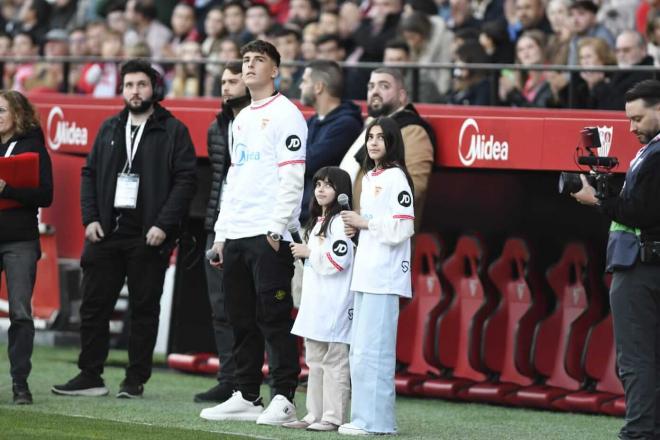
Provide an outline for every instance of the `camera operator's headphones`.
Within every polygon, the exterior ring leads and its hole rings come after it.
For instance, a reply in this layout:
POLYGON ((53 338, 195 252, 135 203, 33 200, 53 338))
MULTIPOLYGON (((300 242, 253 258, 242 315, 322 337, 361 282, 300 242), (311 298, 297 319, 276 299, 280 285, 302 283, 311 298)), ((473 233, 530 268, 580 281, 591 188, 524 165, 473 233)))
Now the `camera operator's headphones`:
MULTIPOLYGON (((153 92, 151 101, 155 102, 159 102, 163 100, 165 96, 165 86, 163 76, 155 69, 149 65, 147 72, 144 72, 149 78, 151 82, 153 92)), ((119 93, 121 94, 123 91, 123 78, 124 77, 120 78, 119 93)))

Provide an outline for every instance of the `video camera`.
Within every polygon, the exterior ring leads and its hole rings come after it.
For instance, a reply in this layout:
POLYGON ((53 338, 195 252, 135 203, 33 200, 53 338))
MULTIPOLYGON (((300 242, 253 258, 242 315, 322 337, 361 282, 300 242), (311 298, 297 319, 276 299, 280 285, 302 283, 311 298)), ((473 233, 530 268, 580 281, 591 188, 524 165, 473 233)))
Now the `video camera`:
MULTIPOLYGON (((598 150, 601 146, 600 134, 597 127, 585 127, 580 132, 581 145, 576 148, 577 155, 577 162, 578 166, 588 166, 591 170, 585 175, 589 184, 596 189, 596 195, 599 199, 609 196, 609 180, 613 174, 612 170, 620 163, 616 157, 604 156, 598 156, 598 150), (587 154, 583 153, 585 149, 587 154)), ((559 193, 566 195, 580 191, 583 185, 580 177, 581 173, 561 172, 558 184, 559 193)))

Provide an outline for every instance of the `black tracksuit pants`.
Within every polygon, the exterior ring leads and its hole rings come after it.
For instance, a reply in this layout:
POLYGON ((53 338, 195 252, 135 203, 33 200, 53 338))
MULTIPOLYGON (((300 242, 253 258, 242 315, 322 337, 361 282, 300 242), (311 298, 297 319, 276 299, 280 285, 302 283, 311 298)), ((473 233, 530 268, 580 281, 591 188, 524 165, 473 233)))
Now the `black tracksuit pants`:
POLYGON ((98 243, 86 242, 81 259, 81 266, 83 270, 82 288, 83 296, 80 312, 81 318, 81 352, 79 356, 78 366, 84 374, 93 377, 100 377, 109 351, 109 322, 122 287, 126 278, 129 294, 129 323, 130 327, 128 352, 129 364, 126 370, 126 379, 132 382, 145 383, 151 375, 153 350, 156 342, 160 309, 160 298, 162 294, 164 278, 172 248, 166 244, 156 247, 146 245, 145 236, 129 237, 111 236, 98 243))
POLYGON ((258 396, 263 377, 261 371, 264 359, 264 339, 270 348, 269 353, 270 374, 273 380, 273 392, 292 399, 296 389, 300 370, 296 338, 291 332, 293 321, 291 315, 293 304, 291 293, 291 281, 293 274, 293 258, 287 241, 281 241, 277 253, 269 244, 264 234, 254 237, 226 240, 223 253, 224 265, 224 275, 225 305, 228 319, 234 330, 234 344, 233 351, 235 366, 235 379, 237 388, 245 396, 258 396))

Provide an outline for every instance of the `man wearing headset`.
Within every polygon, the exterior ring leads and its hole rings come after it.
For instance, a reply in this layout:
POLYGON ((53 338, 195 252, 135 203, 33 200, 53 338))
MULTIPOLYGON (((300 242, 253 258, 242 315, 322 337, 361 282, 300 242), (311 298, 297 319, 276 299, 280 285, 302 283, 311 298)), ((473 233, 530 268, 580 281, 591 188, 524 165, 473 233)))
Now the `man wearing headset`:
POLYGON ((101 376, 109 347, 109 320, 126 278, 129 292, 130 331, 126 375, 116 396, 120 398, 140 397, 151 374, 152 356, 157 334, 161 297, 166 268, 196 188, 196 155, 187 127, 157 102, 163 98, 162 81, 157 72, 145 60, 130 60, 121 68, 121 81, 125 107, 120 113, 109 118, 102 124, 82 171, 81 190, 81 208, 86 240, 81 258, 83 299, 80 310, 81 322, 81 350, 78 363, 81 372, 67 383, 53 386, 51 392, 61 395, 103 396, 109 393, 101 376))

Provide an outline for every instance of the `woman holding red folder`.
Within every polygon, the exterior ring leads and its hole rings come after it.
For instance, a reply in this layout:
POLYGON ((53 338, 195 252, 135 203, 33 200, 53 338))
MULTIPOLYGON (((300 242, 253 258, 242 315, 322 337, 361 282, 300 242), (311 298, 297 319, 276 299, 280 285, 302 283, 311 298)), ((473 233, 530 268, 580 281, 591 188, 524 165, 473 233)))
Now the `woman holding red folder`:
POLYGON ((26 153, 38 153, 39 174, 32 187, 25 187, 8 183, 9 177, 0 172, 0 271, 5 271, 9 303, 10 326, 8 332, 8 350, 12 380, 13 400, 15 404, 32 404, 32 398, 27 381, 31 368, 31 357, 33 348, 34 330, 31 309, 31 299, 36 276, 36 264, 41 255, 37 214, 38 208, 51 205, 53 192, 51 161, 45 146, 43 133, 35 109, 21 93, 14 91, 0 90, 0 158, 9 158, 26 153), (17 203, 5 203, 10 200, 17 203))

